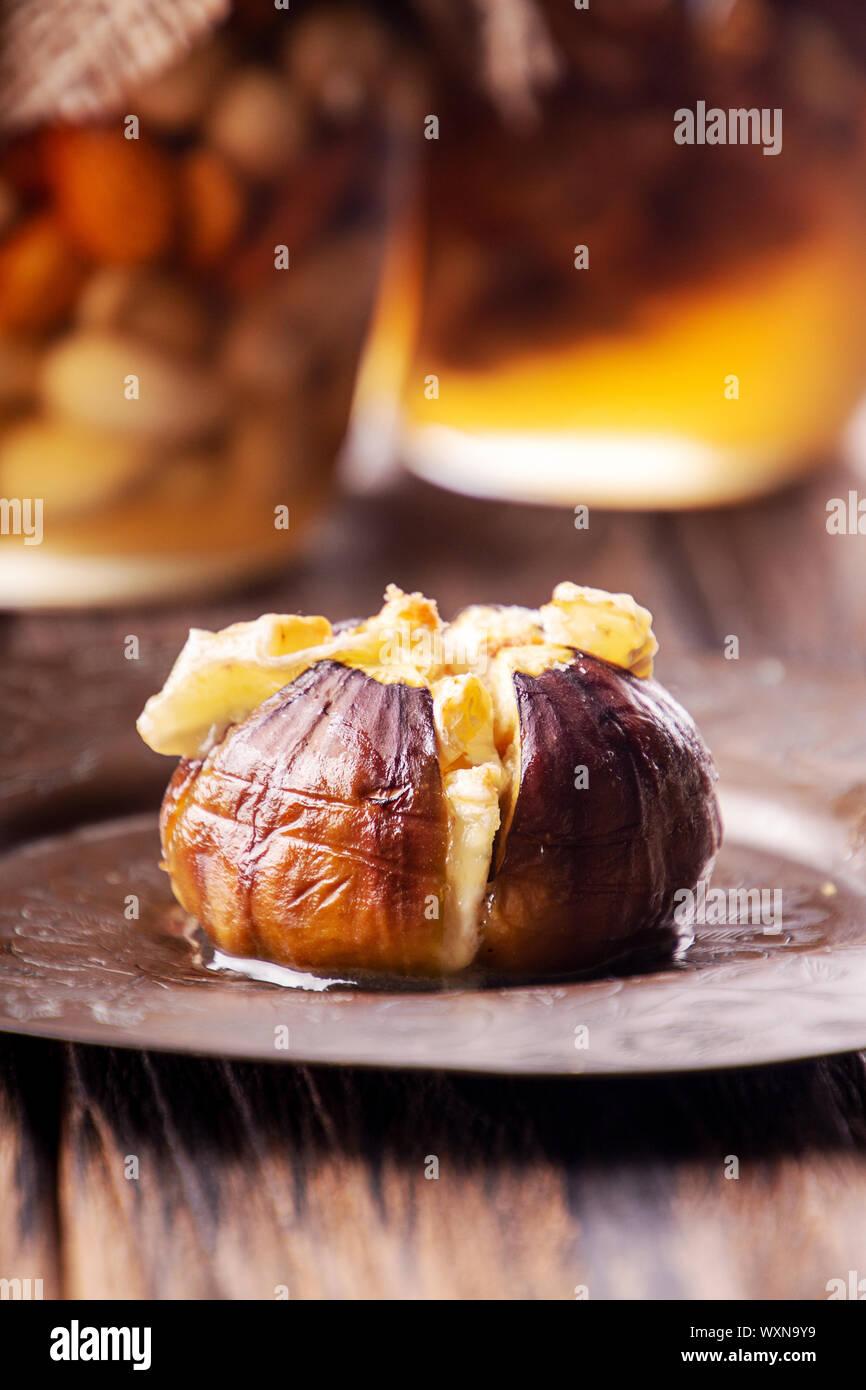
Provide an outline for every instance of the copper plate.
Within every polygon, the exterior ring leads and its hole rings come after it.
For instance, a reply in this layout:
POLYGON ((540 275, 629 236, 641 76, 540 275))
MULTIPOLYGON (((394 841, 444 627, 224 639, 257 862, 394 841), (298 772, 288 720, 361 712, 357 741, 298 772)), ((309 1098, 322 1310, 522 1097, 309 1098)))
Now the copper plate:
POLYGON ((783 922, 702 925, 683 960, 656 973, 498 988, 463 984, 442 989, 373 988, 341 984, 291 988, 222 967, 172 900, 165 875, 157 867, 156 817, 139 816, 79 830, 17 849, 0 860, 0 1030, 88 1042, 271 1060, 547 1074, 681 1071, 784 1060, 866 1047, 866 680, 850 674, 811 680, 770 661, 749 665, 721 660, 688 663, 660 674, 696 715, 719 762, 726 840, 713 877, 714 887, 781 890, 783 922))

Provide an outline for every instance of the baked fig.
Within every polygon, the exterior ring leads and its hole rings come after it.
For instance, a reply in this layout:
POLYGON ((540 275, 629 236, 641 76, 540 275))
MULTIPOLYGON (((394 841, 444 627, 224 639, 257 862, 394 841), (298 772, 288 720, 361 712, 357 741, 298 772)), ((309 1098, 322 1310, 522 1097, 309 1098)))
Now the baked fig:
POLYGON ((688 714, 651 678, 655 646, 650 615, 629 597, 562 583, 542 609, 474 606, 446 625, 429 599, 389 587, 381 613, 365 622, 333 628, 325 618, 271 615, 212 634, 194 629, 162 691, 147 703, 138 728, 151 748, 182 757, 164 798, 160 822, 163 860, 177 898, 222 949, 311 971, 435 977, 482 965, 494 975, 538 975, 595 969, 620 958, 670 952, 679 941, 673 911, 676 890, 693 887, 718 849, 720 830, 711 758, 688 714))

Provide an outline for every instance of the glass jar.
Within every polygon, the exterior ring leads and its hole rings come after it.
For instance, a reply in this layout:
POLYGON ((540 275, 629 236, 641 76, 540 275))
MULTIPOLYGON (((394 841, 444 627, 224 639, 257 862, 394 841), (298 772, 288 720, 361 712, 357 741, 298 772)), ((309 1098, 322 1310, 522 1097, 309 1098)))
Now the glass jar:
POLYGON ((505 115, 472 84, 442 77, 429 105, 437 123, 424 147, 426 197, 388 298, 412 321, 403 394, 403 455, 409 467, 429 480, 469 493, 543 502, 637 507, 698 505, 735 500, 780 484, 831 452, 866 383, 866 25, 856 5, 745 0, 688 4, 667 0, 631 0, 585 9, 539 0, 550 61, 529 105, 505 115))
POLYGON ((378 273, 387 163, 386 81, 391 39, 367 13, 337 5, 309 7, 299 15, 262 4, 239 3, 228 24, 171 70, 128 93, 122 108, 91 124, 54 124, 10 139, 0 153, 0 588, 3 605, 113 602, 213 589, 286 563, 329 495, 378 273))

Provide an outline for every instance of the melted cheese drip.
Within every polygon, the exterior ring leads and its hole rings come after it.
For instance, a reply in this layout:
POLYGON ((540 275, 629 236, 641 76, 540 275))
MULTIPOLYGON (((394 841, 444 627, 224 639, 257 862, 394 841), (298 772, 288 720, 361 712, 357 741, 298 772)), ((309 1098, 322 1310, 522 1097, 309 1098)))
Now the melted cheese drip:
POLYGON ((494 707, 490 692, 474 673, 442 677, 433 686, 434 716, 449 819, 443 933, 443 970, 454 971, 469 964, 477 952, 479 940, 478 922, 491 864, 494 839, 500 824, 500 796, 507 776, 494 741, 494 707))

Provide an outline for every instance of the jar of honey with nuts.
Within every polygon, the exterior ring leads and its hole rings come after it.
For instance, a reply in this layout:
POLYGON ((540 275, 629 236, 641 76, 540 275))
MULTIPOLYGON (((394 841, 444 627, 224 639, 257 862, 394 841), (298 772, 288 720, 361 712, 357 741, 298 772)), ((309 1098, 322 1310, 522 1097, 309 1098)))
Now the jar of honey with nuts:
POLYGON ((0 152, 0 597, 3 606, 114 602, 209 590, 281 565, 293 554, 328 497, 378 273, 388 148, 387 83, 391 37, 367 11, 335 4, 283 7, 246 0, 167 68, 133 75, 109 109, 70 113, 62 93, 50 118, 5 132, 0 152))
POLYGON ((407 364, 403 389, 404 457, 414 471, 435 482, 473 494, 552 503, 642 507, 690 506, 733 501, 776 486, 829 456, 866 385, 866 15, 848 0, 631 0, 589 5, 522 0, 478 7, 479 25, 459 39, 443 14, 428 35, 440 54, 423 142, 426 199, 388 288, 390 329, 404 333, 407 364))

